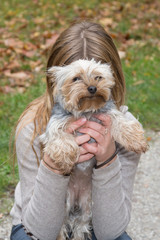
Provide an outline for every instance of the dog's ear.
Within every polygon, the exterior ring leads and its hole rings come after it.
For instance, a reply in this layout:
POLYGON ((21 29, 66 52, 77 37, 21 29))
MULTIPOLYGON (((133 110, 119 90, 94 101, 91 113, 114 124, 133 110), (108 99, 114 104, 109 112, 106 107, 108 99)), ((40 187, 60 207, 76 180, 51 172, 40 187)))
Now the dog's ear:
POLYGON ((49 78, 52 83, 56 82, 57 77, 58 73, 62 70, 62 67, 58 66, 54 66, 50 68, 48 68, 46 74, 47 72, 47 77, 49 78))

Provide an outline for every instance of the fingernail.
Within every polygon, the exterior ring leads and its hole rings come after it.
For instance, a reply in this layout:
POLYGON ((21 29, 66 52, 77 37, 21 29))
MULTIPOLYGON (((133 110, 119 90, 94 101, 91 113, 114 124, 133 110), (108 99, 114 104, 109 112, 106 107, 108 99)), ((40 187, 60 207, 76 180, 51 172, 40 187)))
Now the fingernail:
POLYGON ((79 128, 78 130, 79 132, 83 131, 83 128, 79 128))
POLYGON ((83 123, 86 122, 86 118, 81 118, 81 122, 83 123))

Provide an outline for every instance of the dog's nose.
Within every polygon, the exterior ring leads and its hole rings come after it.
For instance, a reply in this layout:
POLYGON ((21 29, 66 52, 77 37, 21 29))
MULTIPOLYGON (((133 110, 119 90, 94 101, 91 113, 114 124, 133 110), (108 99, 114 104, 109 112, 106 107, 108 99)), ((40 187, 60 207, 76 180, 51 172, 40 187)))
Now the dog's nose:
POLYGON ((90 86, 89 85, 88 90, 91 94, 94 94, 97 90, 98 89, 94 86, 90 86))

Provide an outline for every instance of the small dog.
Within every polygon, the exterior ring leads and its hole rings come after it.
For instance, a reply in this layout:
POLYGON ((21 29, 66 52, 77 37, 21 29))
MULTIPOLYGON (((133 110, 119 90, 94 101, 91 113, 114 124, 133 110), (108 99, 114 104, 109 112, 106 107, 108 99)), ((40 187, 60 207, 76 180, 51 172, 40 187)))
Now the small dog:
POLYGON ((112 100, 111 91, 115 83, 110 65, 98 63, 93 59, 91 60, 77 60, 69 65, 60 67, 54 66, 48 69, 48 73, 54 85, 53 96, 55 104, 45 133, 40 136, 40 140, 44 146, 44 150, 53 160, 56 167, 65 175, 71 172, 66 201, 66 215, 58 240, 72 239, 77 240, 83 240, 91 238, 91 233, 92 225, 91 221, 92 215, 91 209, 92 205, 91 195, 92 169, 95 163, 95 158, 85 162, 77 164, 77 161, 79 157, 79 147, 75 141, 73 135, 68 133, 65 131, 70 123, 81 117, 84 117, 95 121, 94 114, 100 113, 104 113, 110 116, 112 121, 111 134, 116 142, 123 146, 129 151, 133 151, 137 153, 145 152, 147 149, 147 144, 144 136, 144 132, 142 126, 136 119, 128 120, 122 112, 117 110, 116 106, 112 100))

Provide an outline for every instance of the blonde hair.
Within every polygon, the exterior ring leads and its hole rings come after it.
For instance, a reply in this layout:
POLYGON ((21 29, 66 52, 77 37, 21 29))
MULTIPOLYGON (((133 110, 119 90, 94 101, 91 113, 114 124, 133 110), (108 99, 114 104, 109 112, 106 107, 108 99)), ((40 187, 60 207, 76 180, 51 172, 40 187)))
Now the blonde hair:
MULTIPOLYGON (((110 63, 114 75, 115 81, 115 85, 112 91, 112 96, 118 108, 124 103, 125 93, 125 83, 120 60, 117 50, 110 36, 106 32, 102 26, 96 23, 83 21, 72 25, 61 34, 53 46, 50 52, 47 64, 47 69, 52 66, 61 66, 70 64, 70 63, 79 59, 86 59, 90 60, 94 57, 95 61, 100 61, 103 63, 110 63)), ((42 134, 45 130, 45 129, 50 117, 51 111, 54 105, 53 98, 53 90, 54 86, 51 82, 49 77, 47 76, 46 80, 47 86, 45 94, 31 102, 26 109, 22 114, 18 120, 18 124, 20 124, 19 132, 24 126, 30 122, 34 122, 34 131, 31 143, 34 151, 33 142, 36 136, 42 134)))

